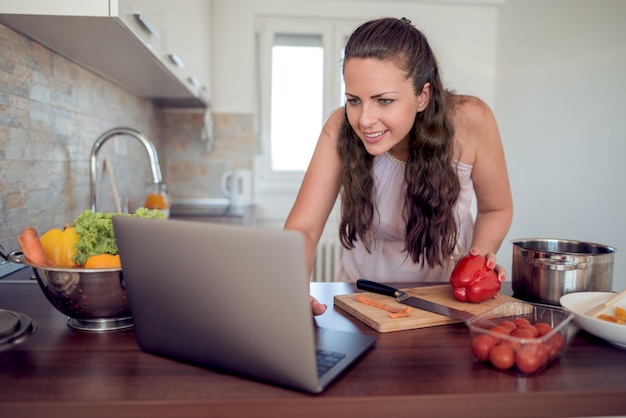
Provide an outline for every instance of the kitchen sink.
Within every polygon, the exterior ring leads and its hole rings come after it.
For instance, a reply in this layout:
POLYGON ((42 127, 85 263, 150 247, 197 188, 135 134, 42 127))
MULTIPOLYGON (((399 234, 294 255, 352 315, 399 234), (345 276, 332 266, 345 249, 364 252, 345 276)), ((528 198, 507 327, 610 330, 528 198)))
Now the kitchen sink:
POLYGON ((192 217, 196 216, 201 217, 217 217, 238 216, 231 208, 229 199, 221 198, 201 198, 197 199, 185 199, 173 200, 170 209, 170 213, 172 217, 192 217))
POLYGON ((4 261, 0 263, 0 283, 11 282, 27 282, 36 280, 33 272, 31 267, 21 264, 8 261, 4 261))

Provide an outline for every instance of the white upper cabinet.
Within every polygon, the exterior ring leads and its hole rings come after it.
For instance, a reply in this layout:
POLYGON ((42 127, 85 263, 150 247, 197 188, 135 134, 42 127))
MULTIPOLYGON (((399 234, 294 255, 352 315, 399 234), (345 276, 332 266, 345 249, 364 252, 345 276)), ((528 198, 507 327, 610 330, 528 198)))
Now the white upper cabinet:
POLYGON ((182 2, 176 2, 165 0, 158 0, 154 2, 167 3, 168 7, 167 17, 164 21, 161 46, 166 55, 175 54, 184 64, 184 71, 187 81, 197 85, 204 94, 208 94, 210 83, 211 52, 210 47, 211 30, 210 19, 210 0, 186 0, 182 2))
POLYGON ((208 97, 210 74, 210 0, 187 0, 180 2, 161 0, 66 0, 60 1, 38 0, 0 0, 0 22, 59 53, 141 97, 152 99, 158 104, 166 106, 203 107, 208 106, 208 97))

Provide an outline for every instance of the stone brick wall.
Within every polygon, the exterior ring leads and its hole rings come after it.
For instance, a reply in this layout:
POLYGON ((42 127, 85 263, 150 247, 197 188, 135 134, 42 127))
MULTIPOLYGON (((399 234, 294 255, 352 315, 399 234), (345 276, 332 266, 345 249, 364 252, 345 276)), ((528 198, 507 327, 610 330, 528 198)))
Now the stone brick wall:
MULTIPOLYGON (((160 109, 149 101, 138 97, 0 24, 0 154, 0 243, 7 252, 18 248, 16 238, 26 226, 33 226, 42 231, 71 222, 80 212, 90 207, 89 159, 92 147, 98 137, 108 129, 121 126, 137 129, 153 141, 158 149, 163 177, 173 198, 214 197, 219 195, 218 181, 223 170, 236 167, 251 167, 254 148, 253 119, 251 115, 214 115, 215 141, 210 151, 200 139, 204 117, 203 111, 160 109)), ((98 157, 98 211, 114 211, 115 207, 108 175, 102 172, 102 162, 105 158, 112 168, 119 195, 131 211, 142 205, 152 180, 146 151, 140 143, 129 137, 116 136, 103 146, 98 157)))
POLYGON ((215 197, 223 197, 219 186, 222 173, 227 170, 243 168, 252 169, 254 154, 256 150, 253 115, 241 114, 213 114, 214 143, 204 142, 200 139, 205 113, 174 109, 163 109, 162 114, 164 143, 166 158, 168 191, 172 199, 181 199, 215 197))

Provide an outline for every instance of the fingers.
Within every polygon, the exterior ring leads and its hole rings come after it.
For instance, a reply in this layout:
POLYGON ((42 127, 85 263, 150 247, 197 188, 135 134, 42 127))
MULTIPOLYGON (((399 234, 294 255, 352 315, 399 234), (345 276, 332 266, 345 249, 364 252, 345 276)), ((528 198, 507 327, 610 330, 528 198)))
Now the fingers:
POLYGON ((314 298, 315 297, 310 296, 311 308, 313 315, 316 316, 320 315, 326 312, 327 308, 327 305, 323 304, 322 304, 314 298))
MULTIPOLYGON (((503 266, 496 264, 497 259, 495 253, 486 253, 485 256, 487 267, 494 270, 498 275, 498 280, 501 282, 505 282, 507 273, 506 270, 503 266)), ((470 255, 479 255, 480 253, 479 249, 473 246, 470 250, 470 255)))
MULTIPOLYGON (((485 256, 487 267, 491 269, 494 269, 496 265, 496 255, 493 253, 486 253, 485 256)), ((470 255, 475 256, 480 255, 480 251, 477 247, 472 247, 469 252, 470 255)))
POLYGON ((507 273, 505 268, 504 267, 500 265, 496 265, 494 269, 494 270, 498 275, 498 279, 501 283, 505 281, 507 273))

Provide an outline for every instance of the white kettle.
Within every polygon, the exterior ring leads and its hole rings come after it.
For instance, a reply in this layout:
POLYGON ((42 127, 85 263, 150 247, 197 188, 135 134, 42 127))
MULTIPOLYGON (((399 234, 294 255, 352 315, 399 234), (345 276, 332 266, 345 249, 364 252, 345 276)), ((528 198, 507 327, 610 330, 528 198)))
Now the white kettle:
POLYGON ((220 185, 222 193, 230 199, 231 206, 236 207, 246 207, 253 204, 253 179, 251 170, 246 169, 226 170, 222 175, 220 185))

